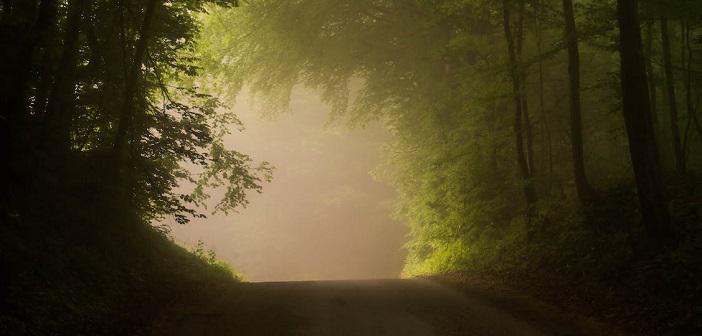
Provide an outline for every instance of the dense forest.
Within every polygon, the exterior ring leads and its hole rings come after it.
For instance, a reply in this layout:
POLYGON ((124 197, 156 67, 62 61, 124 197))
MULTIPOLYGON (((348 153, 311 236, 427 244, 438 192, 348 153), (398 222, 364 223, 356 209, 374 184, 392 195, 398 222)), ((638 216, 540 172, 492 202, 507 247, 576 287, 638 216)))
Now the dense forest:
POLYGON ((242 126, 226 106, 245 88, 263 99, 268 114, 286 112, 292 91, 300 85, 317 89, 332 108, 332 120, 355 128, 379 121, 393 134, 383 153, 384 163, 373 173, 394 185, 399 197, 395 215, 410 226, 405 276, 468 273, 506 279, 567 301, 586 302, 593 315, 642 328, 674 328, 683 335, 702 329, 702 184, 702 101, 702 4, 695 0, 257 0, 246 1, 206 0, 165 1, 3 0, 0 9, 0 79, 1 234, 3 279, 2 310, 13 312, 0 318, 0 332, 25 331, 38 334, 59 327, 88 334, 101 333, 136 317, 119 314, 134 308, 133 299, 149 291, 149 307, 159 306, 172 293, 232 276, 200 247, 194 255, 170 243, 158 221, 169 216, 184 224, 197 216, 211 189, 224 188, 226 194, 214 211, 232 211, 247 204, 246 193, 260 191, 273 172, 269 165, 223 145, 222 137, 242 126), (192 194, 178 194, 178 185, 193 185, 192 194))
POLYGON ((0 86, 1 185, 0 191, 2 259, 1 334, 105 334, 131 334, 175 297, 193 295, 194 290, 232 279, 231 270, 220 264, 200 245, 191 253, 169 241, 157 221, 168 216, 181 223, 206 215, 195 210, 214 188, 224 188, 224 196, 213 210, 226 212, 246 204, 246 191, 261 191, 262 183, 270 178, 271 167, 223 145, 221 138, 238 125, 236 117, 223 108, 219 100, 186 83, 200 72, 193 54, 199 25, 197 17, 208 5, 233 6, 235 1, 165 1, 8 0, 0 8, 0 86), (189 183, 194 186, 191 194, 178 194, 176 186, 189 183))
POLYGON ((216 10, 205 18, 199 58, 210 79, 210 89, 226 97, 247 88, 266 101, 269 114, 286 111, 292 90, 299 85, 318 89, 332 109, 332 119, 356 128, 380 120, 394 136, 383 152, 385 163, 376 169, 376 175, 391 182, 399 193, 396 215, 411 226, 405 276, 458 272, 480 272, 569 290, 573 297, 607 296, 602 311, 626 304, 664 307, 664 320, 699 326, 699 282, 702 248, 699 175, 702 170, 702 129, 698 112, 701 94, 702 5, 695 1, 448 0, 444 1, 304 0, 300 1, 251 1, 240 8, 216 10), (688 307, 674 306, 683 298, 688 307))

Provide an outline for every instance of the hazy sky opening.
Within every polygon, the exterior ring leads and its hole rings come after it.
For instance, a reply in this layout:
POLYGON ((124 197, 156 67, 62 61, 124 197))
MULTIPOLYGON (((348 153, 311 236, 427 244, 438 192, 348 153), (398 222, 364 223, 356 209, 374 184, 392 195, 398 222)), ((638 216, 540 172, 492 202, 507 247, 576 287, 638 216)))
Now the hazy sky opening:
POLYGON ((261 118, 250 99, 243 95, 233 108, 246 127, 243 133, 235 132, 226 139, 228 147, 250 155, 257 161, 269 161, 275 168, 273 182, 264 185, 263 194, 250 194, 251 204, 237 214, 209 215, 207 219, 196 220, 187 225, 172 225, 174 239, 179 243, 192 246, 198 240, 204 241, 207 247, 215 250, 219 259, 227 261, 249 281, 278 281, 389 278, 399 277, 403 264, 405 254, 402 247, 408 229, 390 217, 395 196, 390 186, 373 178, 370 173, 379 162, 379 149, 389 137, 386 131, 377 125, 350 131, 327 127, 329 108, 312 92, 300 90, 293 95, 290 113, 273 118, 261 118))

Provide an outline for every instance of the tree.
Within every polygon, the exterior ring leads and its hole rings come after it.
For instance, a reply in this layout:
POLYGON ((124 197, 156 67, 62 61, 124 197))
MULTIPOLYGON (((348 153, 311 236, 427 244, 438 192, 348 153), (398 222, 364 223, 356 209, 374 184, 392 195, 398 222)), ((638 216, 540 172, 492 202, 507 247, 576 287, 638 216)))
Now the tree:
POLYGON ((653 124, 643 54, 637 0, 618 0, 618 18, 620 30, 621 79, 623 111, 629 142, 629 147, 638 193, 642 218, 651 244, 659 246, 672 239, 671 221, 669 212, 664 194, 657 148, 653 128, 653 124))
POLYGON ((34 65, 32 62, 38 49, 47 42, 56 23, 58 4, 56 0, 43 0, 37 5, 36 1, 16 2, 3 2, 2 25, 2 32, 0 46, 4 52, 0 61, 2 71, 0 78, 2 82, 0 100, 0 154, 4 161, 0 169, 0 186, 2 193, 3 202, 14 202, 14 195, 22 176, 19 162, 23 162, 22 153, 25 149, 22 138, 27 137, 26 113, 29 107, 28 101, 32 85, 34 65))
POLYGON ((670 119, 670 125, 672 137, 672 143, 674 158, 676 172, 681 175, 685 175, 685 163, 679 125, 678 127, 678 109, 675 88, 676 85, 673 68, 671 52, 671 47, 667 17, 662 17, 660 21, 661 29, 661 33, 664 64, 664 70, 666 81, 666 90, 668 101, 668 107, 670 119))
POLYGON ((589 199, 592 192, 586 176, 583 142, 582 117, 580 79, 580 54, 578 44, 578 35, 576 27, 572 0, 563 0, 563 5, 565 24, 565 33, 568 52, 568 61, 570 109, 570 125, 573 169, 577 193, 581 202, 585 202, 589 199))
MULTIPOLYGON (((256 166, 251 157, 224 147, 222 140, 231 125, 238 125, 236 117, 225 110, 219 99, 202 91, 192 84, 199 72, 194 53, 199 27, 197 14, 217 5, 234 6, 235 0, 192 0, 164 3, 155 0, 137 1, 36 0, 32 1, 3 1, 0 8, 0 62, 3 93, 0 97, 3 108, 0 113, 3 199, 0 203, 4 211, 13 204, 31 209, 32 202, 52 204, 56 194, 71 196, 69 200, 101 205, 130 219, 128 225, 148 224, 165 216, 172 216, 181 223, 202 215, 194 208, 206 198, 208 188, 225 187, 226 193, 216 210, 229 211, 246 204, 246 192, 261 190, 261 184, 270 178, 271 167, 264 162, 256 166), (177 187, 185 182, 196 184, 196 191, 191 194, 179 194, 177 187), (185 161, 203 170, 196 176, 184 168, 185 161)), ((63 209, 56 203, 56 213, 76 213, 75 209, 63 209)))
POLYGON ((84 7, 84 0, 70 0, 63 42, 63 49, 55 76, 54 84, 51 91, 47 107, 46 126, 43 136, 50 144, 52 149, 62 153, 70 152, 70 141, 71 123, 73 118, 75 95, 76 75, 78 56, 78 42, 84 7))
POLYGON ((654 53, 653 48, 653 41, 654 19, 647 19, 645 25, 646 32, 645 51, 647 74, 649 81, 649 92, 651 100, 651 108, 653 117, 654 125, 658 131, 657 127, 659 123, 658 120, 658 86, 656 77, 656 73, 654 69, 653 62, 654 53))
MULTIPOLYGON (((629 184, 633 165, 643 184, 640 195, 662 195, 662 173, 654 166, 656 182, 647 184, 650 149, 656 144, 652 128, 640 130, 639 118, 653 119, 650 109, 644 113, 637 104, 649 83, 645 74, 634 73, 645 87, 632 86, 627 73, 625 106, 631 146, 627 143, 625 123, 611 112, 620 110, 620 78, 611 75, 618 52, 615 1, 580 1, 576 15, 573 2, 560 0, 522 1, 443 0, 431 2, 356 0, 286 0, 278 1, 252 1, 239 8, 212 12, 203 25, 204 44, 200 54, 214 89, 234 95, 246 87, 263 101, 268 114, 285 112, 295 86, 302 85, 319 90, 323 99, 330 104, 332 120, 358 126, 379 119, 393 134, 378 172, 398 189, 398 216, 411 227, 408 269, 412 273, 476 264, 483 251, 494 248, 495 256, 508 250, 501 242, 511 239, 544 243, 548 234, 558 235, 582 229, 576 225, 593 221, 592 210, 599 210, 611 195, 637 186, 629 184), (597 160, 586 166, 584 141, 597 160), (590 190, 595 181, 602 189, 596 197, 584 197, 590 190), (539 101, 540 112, 529 115, 529 101, 539 101), (561 225, 550 225, 568 211, 574 214, 561 225), (539 77, 529 82, 532 71, 539 77)), ((646 217, 654 203, 665 210, 665 199, 646 203, 646 217)), ((595 224, 587 226, 594 236, 601 234, 595 224)), ((620 204, 626 210, 640 207, 636 205, 620 204)))
POLYGON ((507 43, 508 63, 512 84, 512 91, 514 107, 514 131, 516 148, 517 162, 521 176, 527 208, 531 208, 536 201, 536 193, 534 189, 532 178, 532 171, 527 154, 525 150, 524 139, 525 132, 523 128, 524 108, 525 97, 523 79, 522 77, 523 65, 519 63, 517 55, 518 44, 512 31, 511 13, 510 2, 507 0, 503 0, 503 24, 504 32, 507 43))
POLYGON ((123 152, 128 140, 127 134, 132 126, 134 110, 136 105, 135 96, 142 71, 149 42, 151 37, 152 23, 159 1, 155 0, 149 0, 146 7, 144 17, 138 34, 139 38, 136 45, 130 69, 126 76, 122 111, 120 115, 113 146, 118 165, 122 162, 123 152))

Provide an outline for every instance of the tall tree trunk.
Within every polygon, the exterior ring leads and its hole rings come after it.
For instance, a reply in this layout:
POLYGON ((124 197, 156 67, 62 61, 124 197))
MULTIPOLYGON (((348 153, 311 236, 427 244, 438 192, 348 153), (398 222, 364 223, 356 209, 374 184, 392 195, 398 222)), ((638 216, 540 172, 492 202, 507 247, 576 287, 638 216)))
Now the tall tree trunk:
POLYGON ((502 104, 493 103, 488 113, 487 119, 488 123, 488 128, 490 136, 489 162, 492 173, 497 174, 499 170, 498 161, 499 146, 498 135, 497 128, 498 130, 497 117, 498 113, 503 112, 502 104))
POLYGON ((522 86, 521 90, 522 102, 522 109, 524 116, 524 127, 525 129, 526 141, 527 161, 529 169, 529 173, 531 177, 534 177, 536 173, 534 148, 533 139, 533 127, 530 116, 529 110, 528 99, 526 93, 526 73, 521 76, 522 80, 522 86))
MULTIPOLYGON (((20 27, 16 27, 18 36, 12 36, 10 43, 14 44, 17 50, 4 60, 7 74, 13 81, 5 87, 0 95, 0 158, 3 162, 0 167, 0 199, 6 199, 13 202, 13 188, 21 188, 24 172, 14 166, 20 153, 25 150, 22 146, 21 134, 28 129, 23 125, 27 114, 28 96, 33 80, 32 71, 35 52, 38 47, 43 45, 49 32, 56 23, 58 4, 56 0, 42 0, 38 7, 38 14, 33 23, 20 27)), ((21 2, 14 5, 7 13, 3 12, 3 21, 12 20, 11 16, 33 14, 37 8, 35 3, 21 2)))
POLYGON ((119 169, 126 155, 125 150, 128 139, 127 135, 131 128, 134 116, 134 105, 138 103, 135 98, 144 60, 150 37, 154 14, 158 0, 149 0, 139 34, 139 39, 136 44, 135 53, 131 65, 131 69, 126 74, 126 78, 123 101, 123 106, 113 145, 113 149, 117 162, 117 169, 119 169))
POLYGON ((11 60, 12 63, 10 76, 13 80, 12 85, 8 86, 8 91, 0 95, 0 102, 3 108, 0 111, 0 117, 6 120, 4 124, 17 126, 19 119, 26 110, 27 106, 27 98, 31 83, 33 61, 36 48, 42 45, 46 39, 48 33, 56 23, 58 4, 56 0, 42 0, 38 9, 38 15, 35 22, 31 26, 25 38, 18 38, 18 50, 15 59, 11 60))
POLYGON ((571 142, 572 162, 576 188, 579 200, 585 202, 591 197, 591 188, 587 179, 585 167, 583 143, 582 117, 581 98, 580 75, 580 59, 577 33, 572 0, 563 0, 563 8, 564 12, 566 41, 568 52, 568 65, 570 96, 570 116, 571 142))
POLYGON ((642 217, 647 234, 650 247, 660 247, 672 239, 671 219, 664 195, 660 167, 654 134, 643 54, 637 0, 618 0, 618 18, 620 29, 620 50, 623 112, 628 136, 633 169, 635 176, 642 217))
POLYGON ((66 152, 70 150, 70 135, 74 109, 76 76, 79 34, 85 2, 85 0, 74 0, 69 3, 69 10, 65 28, 64 45, 59 65, 55 77, 55 81, 52 89, 47 107, 46 126, 43 137, 47 140, 52 148, 62 152, 66 152))
MULTIPOLYGON (((45 116, 49 98, 52 87, 54 73, 54 69, 56 66, 56 62, 50 57, 43 57, 41 61, 40 69, 38 69, 37 80, 37 84, 35 90, 34 100, 31 109, 31 113, 36 116, 45 116)), ((45 52, 45 56, 49 56, 49 53, 45 52)))
POLYGON ((526 150, 527 162, 530 176, 533 178, 535 175, 535 162, 533 146, 533 128, 530 117, 527 90, 527 70, 524 66, 523 60, 524 30, 525 6, 525 0, 519 0, 519 15, 517 20, 516 53, 516 64, 518 64, 519 77, 520 81, 520 99, 522 106, 523 121, 524 121, 523 127, 526 143, 526 150))
POLYGON ((545 106, 544 72, 543 46, 541 20, 541 16, 543 16, 543 3, 539 0, 537 3, 536 26, 536 44, 538 56, 538 76, 539 108, 542 122, 543 134, 545 144, 542 146, 547 157, 545 161, 548 165, 547 188, 546 192, 550 193, 552 187, 553 173, 553 157, 551 132, 545 106))
POLYGON ((694 51, 692 47, 691 33, 690 28, 688 22, 688 28, 686 36, 687 42, 688 64, 687 75, 688 81, 687 85, 688 89, 688 111, 691 115, 687 116, 691 119, 693 124, 697 130, 700 137, 702 137, 702 126, 697 115, 697 111, 698 107, 693 100, 692 93, 694 86, 693 80, 694 80, 692 64, 693 64, 694 51))
POLYGON ((658 123, 658 97, 657 93, 658 89, 655 71, 652 60, 654 55, 653 50, 653 32, 654 28, 653 25, 654 19, 650 19, 646 21, 646 32, 645 55, 646 64, 648 79, 650 99, 652 115, 655 130, 658 131, 657 127, 658 123))
POLYGON ((685 153, 685 162, 687 162, 687 156, 688 156, 691 143, 689 140, 690 129, 693 124, 697 124, 696 113, 696 109, 692 94, 693 86, 693 75, 692 66, 694 59, 694 53, 692 48, 691 29, 689 22, 686 19, 683 24, 683 53, 686 57, 687 61, 682 65, 685 72, 685 92, 686 100, 687 122, 684 141, 683 142, 683 146, 685 153))
POLYGON ((513 100, 515 111, 514 129, 517 160, 519 171, 523 185, 526 203, 530 214, 532 205, 536 202, 536 196, 531 179, 531 175, 524 146, 524 137, 522 125, 523 114, 522 85, 520 66, 518 63, 515 42, 511 27, 511 14, 509 0, 503 0, 503 26, 507 43, 510 76, 512 80, 513 100))
POLYGON ((661 32, 666 83, 666 90, 668 99, 670 122, 675 168, 676 173, 683 175, 685 172, 685 165, 680 132, 678 124, 678 113, 675 88, 675 82, 672 61, 670 39, 667 18, 663 17, 661 20, 661 32))

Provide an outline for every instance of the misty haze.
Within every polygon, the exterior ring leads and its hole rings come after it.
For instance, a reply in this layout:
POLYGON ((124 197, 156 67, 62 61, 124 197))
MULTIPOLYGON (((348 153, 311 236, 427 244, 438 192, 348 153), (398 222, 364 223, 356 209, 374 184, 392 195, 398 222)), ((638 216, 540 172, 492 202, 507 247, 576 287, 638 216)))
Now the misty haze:
POLYGON ((1 0, 0 5, 0 336, 233 336, 531 336, 702 335, 702 0, 1 0))
POLYGON ((390 135, 378 124, 359 129, 349 130, 333 123, 329 116, 329 108, 319 100, 319 94, 313 91, 298 89, 293 95, 290 111, 276 116, 267 116, 250 96, 242 95, 234 107, 235 112, 245 126, 244 132, 236 132, 224 139, 226 144, 258 159, 270 161, 275 168, 272 182, 265 185, 263 194, 250 193, 251 204, 234 215, 219 214, 184 225, 171 224, 174 240, 192 247, 201 239, 208 248, 212 248, 220 259, 227 261, 249 281, 272 281, 399 278, 402 269, 405 253, 402 248, 407 232, 406 226, 392 218, 395 195, 390 186, 371 175, 379 164, 382 147, 387 141, 390 135))

